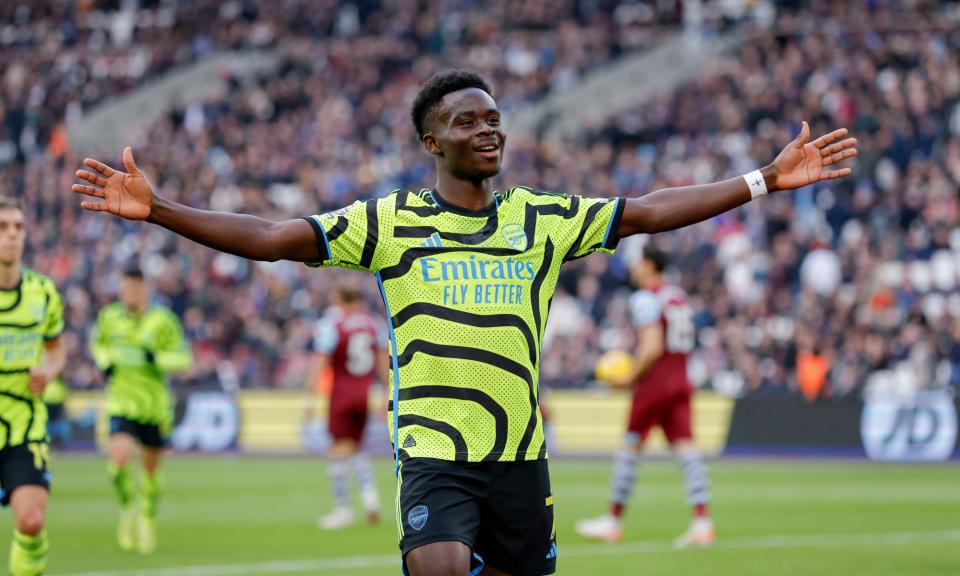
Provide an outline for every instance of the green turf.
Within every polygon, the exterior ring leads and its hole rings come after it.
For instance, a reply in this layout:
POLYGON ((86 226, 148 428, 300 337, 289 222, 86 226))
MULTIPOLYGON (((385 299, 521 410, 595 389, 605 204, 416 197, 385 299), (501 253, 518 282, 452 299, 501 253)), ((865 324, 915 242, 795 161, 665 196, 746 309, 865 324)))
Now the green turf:
MULTIPOLYGON (((709 550, 673 552, 668 542, 685 528, 687 520, 679 471, 669 462, 645 463, 633 505, 628 509, 626 542, 618 545, 589 544, 572 533, 573 520, 604 510, 610 466, 607 462, 555 461, 551 467, 559 522, 559 575, 712 575, 719 576, 840 575, 847 576, 960 574, 960 466, 913 466, 792 461, 723 461, 712 464, 719 545, 709 550)), ((392 504, 394 491, 389 463, 381 462, 378 469, 384 500, 385 520, 375 528, 360 526, 335 534, 321 532, 314 524, 316 516, 331 504, 322 460, 182 457, 169 460, 160 520, 160 550, 150 558, 121 552, 114 546, 115 503, 104 474, 104 461, 96 457, 58 457, 54 464, 55 484, 48 522, 51 541, 50 575, 110 571, 117 576, 154 576, 239 574, 398 575, 392 504), (233 565, 221 569, 182 571, 184 566, 233 565)), ((10 532, 10 513, 2 513, 2 534, 10 532)))

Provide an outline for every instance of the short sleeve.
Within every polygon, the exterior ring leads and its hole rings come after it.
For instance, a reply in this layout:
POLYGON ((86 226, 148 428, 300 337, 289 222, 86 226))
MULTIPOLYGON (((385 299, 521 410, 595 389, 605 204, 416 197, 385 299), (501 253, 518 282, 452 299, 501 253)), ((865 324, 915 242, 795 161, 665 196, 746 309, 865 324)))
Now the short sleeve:
POLYGON ((48 300, 46 308, 46 312, 44 328, 44 338, 47 340, 52 340, 60 336, 64 329, 64 309, 61 297, 56 287, 50 282, 48 285, 48 300))
POLYGON ((618 229, 624 206, 624 200, 620 198, 585 198, 577 196, 571 196, 571 209, 576 207, 576 214, 570 220, 570 233, 573 234, 572 241, 564 259, 568 261, 586 256, 597 251, 613 254, 619 241, 618 229))
POLYGON ((348 207, 320 215, 312 215, 304 219, 313 227, 321 257, 321 261, 308 263, 311 266, 333 266, 373 272, 378 269, 375 258, 379 235, 378 200, 356 201, 348 207))
POLYGON ((657 296, 652 292, 646 290, 642 290, 635 293, 630 297, 629 304, 629 309, 634 326, 639 328, 654 324, 659 322, 662 316, 662 306, 657 296))
POLYGON ((339 341, 339 334, 335 324, 331 319, 325 317, 316 322, 313 337, 313 343, 312 347, 313 351, 322 354, 332 354, 336 348, 339 341))

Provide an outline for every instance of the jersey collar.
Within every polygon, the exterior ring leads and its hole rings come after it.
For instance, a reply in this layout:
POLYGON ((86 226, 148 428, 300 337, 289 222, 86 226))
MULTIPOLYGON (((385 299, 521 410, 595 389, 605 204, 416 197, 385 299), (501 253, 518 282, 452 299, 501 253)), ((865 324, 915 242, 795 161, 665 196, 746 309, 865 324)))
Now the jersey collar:
POLYGON ((436 206, 441 209, 455 214, 472 217, 488 217, 497 213, 501 200, 498 192, 493 191, 493 201, 485 207, 478 210, 468 210, 458 206, 448 203, 434 189, 429 191, 426 197, 431 199, 436 206))

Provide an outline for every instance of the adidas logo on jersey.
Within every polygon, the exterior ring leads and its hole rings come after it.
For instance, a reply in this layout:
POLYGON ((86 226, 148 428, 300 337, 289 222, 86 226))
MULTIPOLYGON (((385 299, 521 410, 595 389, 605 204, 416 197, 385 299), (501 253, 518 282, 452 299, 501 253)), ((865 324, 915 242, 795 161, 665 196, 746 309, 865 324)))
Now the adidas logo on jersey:
POLYGON ((548 559, 552 559, 557 557, 557 547, 555 541, 551 546, 550 550, 547 554, 545 558, 548 559))
POLYGON ((441 239, 437 231, 432 234, 432 235, 422 242, 420 244, 421 247, 443 247, 441 239))
POLYGON ((408 434, 405 439, 402 445, 405 448, 411 448, 416 446, 417 444, 415 440, 411 434, 408 434))

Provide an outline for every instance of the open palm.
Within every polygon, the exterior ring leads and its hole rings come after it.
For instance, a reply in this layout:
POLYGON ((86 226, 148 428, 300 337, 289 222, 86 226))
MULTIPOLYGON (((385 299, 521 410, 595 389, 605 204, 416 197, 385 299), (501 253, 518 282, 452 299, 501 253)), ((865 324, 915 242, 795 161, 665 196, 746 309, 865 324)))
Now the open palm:
POLYGON ((93 185, 74 184, 71 189, 76 193, 103 199, 102 203, 88 199, 81 202, 81 208, 95 212, 104 211, 132 220, 146 220, 150 215, 154 194, 154 189, 146 177, 135 164, 131 148, 129 146, 124 149, 122 157, 124 165, 128 172, 118 171, 99 161, 87 157, 83 164, 96 172, 79 170, 75 173, 76 177, 93 185))
POLYGON ((807 123, 803 121, 801 131, 797 138, 785 147, 773 162, 776 176, 775 189, 784 190, 802 187, 823 180, 841 178, 851 174, 852 170, 847 168, 829 170, 827 167, 857 155, 857 140, 853 138, 842 139, 848 132, 846 128, 837 129, 809 143, 810 131, 807 123))

